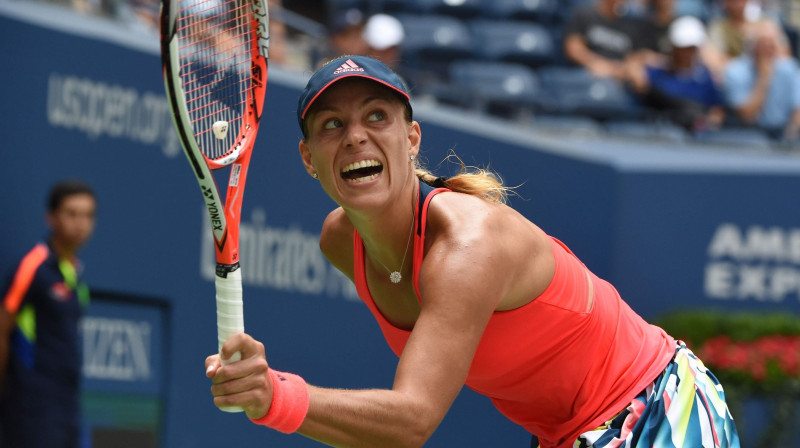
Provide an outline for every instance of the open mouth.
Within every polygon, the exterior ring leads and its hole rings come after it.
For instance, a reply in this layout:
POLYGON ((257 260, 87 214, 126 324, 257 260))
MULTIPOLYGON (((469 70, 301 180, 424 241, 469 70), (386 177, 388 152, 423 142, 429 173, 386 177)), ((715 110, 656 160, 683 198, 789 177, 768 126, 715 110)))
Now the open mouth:
POLYGON ((381 163, 375 160, 365 160, 349 164, 341 170, 341 177, 348 182, 355 183, 365 182, 376 178, 383 169, 383 167, 381 163))

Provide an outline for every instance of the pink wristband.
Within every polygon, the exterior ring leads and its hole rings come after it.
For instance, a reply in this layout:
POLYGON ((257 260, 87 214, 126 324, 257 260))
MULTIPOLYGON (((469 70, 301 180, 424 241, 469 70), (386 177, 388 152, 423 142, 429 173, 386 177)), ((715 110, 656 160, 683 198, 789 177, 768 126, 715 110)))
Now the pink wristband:
POLYGON ((269 410, 265 416, 258 419, 250 419, 254 423, 266 426, 287 434, 295 432, 301 425, 307 414, 309 406, 309 392, 305 380, 298 375, 276 371, 270 368, 268 372, 272 381, 273 395, 272 402, 269 410))

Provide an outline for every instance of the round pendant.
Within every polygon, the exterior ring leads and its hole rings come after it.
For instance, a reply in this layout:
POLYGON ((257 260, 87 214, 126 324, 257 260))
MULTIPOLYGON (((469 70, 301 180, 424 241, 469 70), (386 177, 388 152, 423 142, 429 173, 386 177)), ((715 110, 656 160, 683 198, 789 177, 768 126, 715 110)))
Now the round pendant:
POLYGON ((397 271, 393 271, 390 275, 390 277, 389 277, 392 283, 398 283, 400 282, 402 278, 401 274, 397 271))

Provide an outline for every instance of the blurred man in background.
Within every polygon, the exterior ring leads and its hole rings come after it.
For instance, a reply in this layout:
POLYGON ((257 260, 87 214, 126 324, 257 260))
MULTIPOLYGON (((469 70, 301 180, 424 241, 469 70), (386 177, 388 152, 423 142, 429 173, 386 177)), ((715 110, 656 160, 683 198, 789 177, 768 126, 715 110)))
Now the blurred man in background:
POLYGON ((75 448, 79 446, 80 427, 79 387, 82 360, 79 340, 79 319, 89 300, 88 289, 81 279, 82 267, 76 256, 79 250, 89 239, 95 226, 96 197, 90 186, 78 181, 64 181, 56 184, 50 191, 46 219, 50 232, 46 242, 38 244, 22 258, 14 272, 6 279, 0 311, 0 435, 0 446, 7 448, 75 448))
POLYGON ((630 64, 629 81, 634 90, 648 106, 664 113, 673 122, 691 131, 699 131, 718 128, 722 125, 725 115, 723 97, 714 80, 710 71, 703 63, 700 56, 700 50, 706 42, 706 33, 703 23, 693 16, 685 16, 674 20, 668 29, 670 51, 663 65, 653 61, 643 64, 630 64))
POLYGON ((626 60, 635 53, 641 40, 638 33, 641 28, 640 21, 627 14, 627 0, 595 0, 595 4, 576 8, 565 27, 564 51, 568 60, 587 69, 595 76, 612 78, 623 80, 627 77, 626 60))
POLYGON ((712 19, 709 25, 710 40, 714 47, 719 51, 726 62, 732 58, 740 56, 745 50, 745 43, 755 32, 758 25, 763 19, 752 10, 748 10, 748 6, 751 2, 747 0, 725 0, 722 2, 723 10, 721 15, 712 19))
POLYGON ((743 55, 731 61, 725 68, 725 94, 728 104, 735 112, 741 121, 748 125, 755 125, 770 133, 772 137, 796 142, 800 133, 800 67, 796 59, 787 55, 788 44, 782 31, 777 24, 771 21, 764 21, 759 26, 743 55))
POLYGON ((644 47, 646 54, 650 52, 654 53, 651 57, 656 58, 660 56, 662 60, 669 56, 672 50, 672 45, 669 38, 669 28, 671 24, 676 18, 675 11, 674 0, 650 0, 647 4, 647 13, 644 17, 640 26, 646 27, 640 31, 643 41, 641 45, 644 47))
MULTIPOLYGON (((709 24, 709 39, 711 44, 706 58, 712 70, 718 78, 723 79, 726 65, 733 59, 743 55, 747 50, 747 43, 753 41, 760 28, 767 22, 780 23, 770 13, 761 9, 760 2, 749 0, 724 0, 722 14, 712 19, 709 24)), ((788 44, 783 51, 786 56, 791 54, 788 44)), ((784 34, 783 39, 787 39, 784 34)))

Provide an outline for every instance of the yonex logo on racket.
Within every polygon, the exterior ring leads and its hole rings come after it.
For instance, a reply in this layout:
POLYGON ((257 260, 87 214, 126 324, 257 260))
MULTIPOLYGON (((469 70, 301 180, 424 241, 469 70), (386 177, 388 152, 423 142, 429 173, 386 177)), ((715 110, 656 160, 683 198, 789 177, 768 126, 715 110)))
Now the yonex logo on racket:
POLYGON ((258 42, 258 47, 262 56, 266 58, 268 55, 269 41, 268 14, 268 10, 264 2, 257 0, 253 2, 253 13, 257 20, 257 31, 256 31, 258 42))
POLYGON ((365 70, 359 66, 354 62, 350 58, 344 62, 333 74, 336 75, 343 73, 352 72, 362 72, 365 70))

